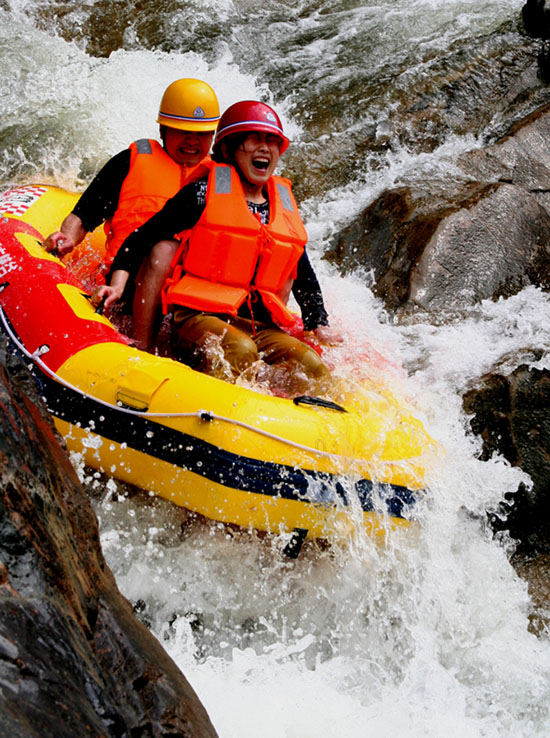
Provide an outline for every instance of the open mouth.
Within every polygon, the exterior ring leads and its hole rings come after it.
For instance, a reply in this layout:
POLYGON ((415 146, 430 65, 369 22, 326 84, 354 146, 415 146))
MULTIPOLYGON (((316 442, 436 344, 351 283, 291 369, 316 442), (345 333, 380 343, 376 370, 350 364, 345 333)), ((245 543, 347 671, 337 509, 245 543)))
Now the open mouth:
POLYGON ((269 162, 267 160, 263 159, 253 159, 252 163, 254 167, 263 171, 267 170, 269 166, 269 162))

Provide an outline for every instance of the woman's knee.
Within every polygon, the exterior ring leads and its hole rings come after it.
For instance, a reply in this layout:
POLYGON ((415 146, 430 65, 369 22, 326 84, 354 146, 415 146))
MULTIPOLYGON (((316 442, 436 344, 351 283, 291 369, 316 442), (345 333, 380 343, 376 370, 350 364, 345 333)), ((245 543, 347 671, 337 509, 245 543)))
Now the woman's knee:
POLYGON ((266 362, 270 364, 278 364, 290 362, 300 365, 301 369, 309 376, 316 378, 322 377, 328 374, 328 370, 318 353, 310 346, 296 338, 281 331, 267 330, 260 333, 256 342, 261 354, 265 356, 266 362))
POLYGON ((225 358, 229 363, 234 374, 239 375, 254 363, 259 360, 258 350, 254 341, 245 333, 237 329, 232 326, 228 326, 227 330, 222 338, 222 345, 225 358))
POLYGON ((317 379, 327 376, 329 371, 316 350, 304 344, 305 347, 297 358, 303 369, 307 375, 317 379))
POLYGON ((231 325, 224 320, 214 315, 201 313, 197 314, 184 309, 174 310, 172 326, 172 344, 176 355, 190 365, 208 371, 208 353, 216 350, 216 344, 220 347, 224 358, 228 363, 233 374, 237 376, 259 359, 258 351, 254 342, 247 334, 231 325))

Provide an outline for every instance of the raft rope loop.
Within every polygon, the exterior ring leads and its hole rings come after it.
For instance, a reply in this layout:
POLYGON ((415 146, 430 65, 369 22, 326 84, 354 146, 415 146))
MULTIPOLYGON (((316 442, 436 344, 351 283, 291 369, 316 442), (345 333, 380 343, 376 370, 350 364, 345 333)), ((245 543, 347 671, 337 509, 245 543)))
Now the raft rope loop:
MULTIPOLYGON (((9 325, 4 309, 0 306, 0 314, 5 331, 19 350, 58 383, 82 396, 110 409, 114 409, 122 413, 145 418, 196 418, 203 422, 211 422, 215 420, 240 427, 270 439, 275 440, 295 448, 323 457, 334 459, 345 459, 349 461, 348 457, 314 448, 277 435, 235 419, 219 415, 209 410, 200 409, 194 412, 177 412, 163 413, 134 410, 117 404, 113 404, 96 397, 71 384, 53 371, 39 357, 49 352, 50 348, 47 344, 42 344, 32 353, 24 346, 9 325)), ((400 462, 376 461, 378 463, 395 465, 400 462)))

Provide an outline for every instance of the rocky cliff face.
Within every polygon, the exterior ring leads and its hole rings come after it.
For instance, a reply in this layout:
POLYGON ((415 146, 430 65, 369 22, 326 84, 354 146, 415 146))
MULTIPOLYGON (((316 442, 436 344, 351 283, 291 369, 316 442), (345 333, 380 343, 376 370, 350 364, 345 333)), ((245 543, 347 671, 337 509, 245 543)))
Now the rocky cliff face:
POLYGON ((0 729, 6 737, 74 738, 78 736, 212 738, 217 735, 204 709, 190 685, 153 636, 135 617, 130 605, 120 593, 101 553, 96 518, 24 365, 12 358, 7 358, 2 347, 0 357, 0 625, 0 729))

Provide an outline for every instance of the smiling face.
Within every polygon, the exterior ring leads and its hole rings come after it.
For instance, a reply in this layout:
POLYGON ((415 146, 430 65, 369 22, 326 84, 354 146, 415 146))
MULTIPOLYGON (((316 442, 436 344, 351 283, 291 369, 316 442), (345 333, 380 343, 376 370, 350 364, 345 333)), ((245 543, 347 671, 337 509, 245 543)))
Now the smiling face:
POLYGON ((167 152, 173 160, 180 164, 188 166, 195 166, 206 156, 210 148, 213 136, 213 131, 186 131, 168 127, 164 127, 163 135, 164 145, 167 152))
POLYGON ((236 150, 234 154, 234 160, 244 178, 251 184, 261 189, 268 181, 276 167, 279 159, 281 139, 274 134, 262 132, 250 132, 236 150))

